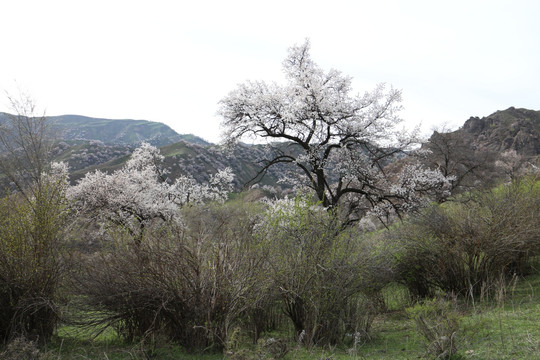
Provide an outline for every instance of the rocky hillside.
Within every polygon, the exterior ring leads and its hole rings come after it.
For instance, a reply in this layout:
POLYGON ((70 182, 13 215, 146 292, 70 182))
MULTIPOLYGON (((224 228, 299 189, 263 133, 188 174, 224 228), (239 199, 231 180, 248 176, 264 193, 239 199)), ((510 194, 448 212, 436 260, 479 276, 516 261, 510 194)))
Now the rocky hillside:
POLYGON ((515 150, 518 154, 530 157, 540 155, 540 111, 528 110, 511 107, 502 111, 498 111, 486 117, 481 118, 477 117, 472 117, 466 121, 462 128, 457 132, 462 132, 472 136, 474 146, 478 148, 485 148, 500 153, 511 149, 515 150))
POLYGON ((98 140, 65 140, 54 145, 53 154, 55 161, 62 161, 67 163, 71 172, 83 171, 90 168, 99 166, 108 162, 115 161, 122 161, 123 158, 127 159, 135 148, 135 145, 126 145, 106 144, 98 140))
MULTIPOLYGON (((143 142, 147 142, 155 146, 163 146, 184 140, 184 141, 204 146, 211 144, 200 137, 190 134, 179 134, 167 125, 157 122, 142 120, 129 120, 131 119, 118 120, 95 118, 77 115, 47 116, 46 118, 53 127, 54 137, 60 141, 98 141, 108 145, 136 146, 143 142)), ((0 112, 0 124, 6 119, 12 115, 0 112)))
MULTIPOLYGON (((64 115, 47 117, 48 122, 53 125, 53 134, 56 140, 53 150, 54 160, 67 162, 70 169, 74 174, 74 179, 79 178, 81 173, 103 166, 109 167, 113 164, 122 163, 126 160, 134 149, 143 141, 159 147, 180 142, 191 144, 196 144, 203 147, 211 144, 197 136, 189 134, 183 135, 177 133, 167 125, 155 122, 140 120, 117 120, 94 118, 76 115, 64 115)), ((12 114, 0 113, 0 125, 12 114)))
MULTIPOLYGON (((235 174, 234 185, 237 191, 242 190, 246 184, 256 176, 260 167, 260 161, 268 155, 268 149, 263 145, 253 145, 239 144, 232 150, 216 145, 203 146, 184 141, 180 141, 160 148, 161 154, 165 156, 164 165, 171 181, 181 175, 190 175, 200 182, 208 182, 210 175, 229 166, 235 174)), ((83 147, 72 145, 68 148, 71 153, 65 151, 56 159, 67 161, 72 171, 70 178, 73 183, 83 177, 85 173, 98 169, 102 171, 111 172, 122 167, 133 149, 128 150, 120 146, 112 147, 95 143, 90 146, 83 147), (77 165, 81 158, 93 158, 97 150, 101 153, 114 153, 119 155, 106 162, 96 162, 87 166, 81 167, 77 165)), ((257 185, 268 193, 280 194, 287 190, 275 185, 281 177, 287 174, 289 167, 279 164, 270 169, 262 181, 257 185)), ((88 164, 92 160, 87 160, 88 164)))
MULTIPOLYGON (((67 161, 72 172, 71 181, 79 180, 86 172, 98 169, 111 172, 122 166, 133 150, 143 140, 161 148, 161 152, 165 157, 165 164, 172 180, 182 174, 188 174, 200 181, 206 181, 211 174, 226 167, 231 167, 236 175, 235 183, 237 191, 255 176, 260 168, 262 159, 268 158, 268 146, 239 144, 233 151, 209 143, 194 135, 179 135, 166 125, 149 121, 97 119, 82 116, 66 115, 51 118, 57 129, 61 139, 55 146, 53 153, 57 161, 67 161)), ((452 136, 446 139, 447 145, 455 151, 457 145, 451 142, 458 138, 459 148, 468 148, 463 153, 469 155, 466 159, 461 156, 458 160, 465 164, 473 163, 488 151, 493 154, 499 154, 510 149, 529 158, 540 156, 540 111, 512 108, 496 112, 486 117, 472 117, 459 129, 451 133, 452 136)), ((292 168, 281 164, 270 168, 260 185, 272 193, 284 190, 275 184, 292 168)), ((434 141, 436 133, 429 141, 434 141)))
POLYGON ((428 166, 441 171, 447 176, 451 175, 455 178, 452 182, 452 193, 464 192, 479 187, 491 187, 502 181, 508 181, 516 177, 531 172, 538 167, 540 156, 540 111, 535 111, 524 109, 517 109, 512 107, 506 110, 496 112, 486 117, 471 117, 460 129, 450 132, 435 132, 422 146, 431 152, 421 160, 428 166))

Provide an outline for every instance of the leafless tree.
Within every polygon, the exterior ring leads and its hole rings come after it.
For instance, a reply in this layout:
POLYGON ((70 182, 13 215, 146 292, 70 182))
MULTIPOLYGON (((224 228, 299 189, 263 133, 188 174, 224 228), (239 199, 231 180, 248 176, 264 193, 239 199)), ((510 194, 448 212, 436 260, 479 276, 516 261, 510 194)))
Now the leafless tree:
POLYGON ((445 177, 449 179, 452 194, 470 190, 486 183, 493 168, 494 155, 490 150, 477 148, 473 145, 473 140, 470 135, 462 132, 445 130, 435 131, 429 139, 422 147, 428 150, 428 153, 423 155, 423 163, 433 169, 438 169, 445 177))
POLYGON ((48 340, 53 333, 58 317, 58 290, 65 272, 67 263, 62 260, 61 255, 66 221, 65 190, 67 186, 67 166, 62 163, 51 163, 50 158, 52 141, 50 124, 44 116, 35 116, 35 104, 27 95, 19 98, 8 97, 15 114, 4 116, 0 123, 0 174, 12 183, 14 192, 0 198, 0 341, 10 340, 14 336, 23 336, 43 342, 48 340))
POLYGON ((53 143, 52 128, 51 124, 44 115, 37 115, 35 102, 30 96, 22 94, 17 97, 12 96, 8 94, 8 99, 14 114, 5 114, 0 121, 0 173, 7 178, 13 188, 24 195, 28 199, 42 188, 42 176, 51 162, 51 152, 53 143))

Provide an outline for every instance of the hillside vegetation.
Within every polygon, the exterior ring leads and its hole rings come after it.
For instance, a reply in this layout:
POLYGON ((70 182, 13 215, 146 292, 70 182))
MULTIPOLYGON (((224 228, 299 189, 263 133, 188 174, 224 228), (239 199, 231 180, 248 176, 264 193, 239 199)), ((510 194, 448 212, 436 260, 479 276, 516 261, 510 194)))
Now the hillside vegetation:
MULTIPOLYGON (((5 359, 250 359, 393 359, 400 358, 463 359, 532 359, 540 352, 540 333, 533 320, 538 314, 540 242, 540 176, 536 144, 538 112, 512 108, 481 119, 470 119, 459 131, 434 133, 420 148, 411 147, 415 134, 401 135, 393 131, 399 120, 392 111, 399 108, 400 92, 379 86, 372 94, 350 98, 349 79, 334 71, 324 72, 308 59, 308 43, 291 49, 285 65, 288 82, 282 89, 250 83, 227 95, 220 111, 227 120, 228 146, 175 141, 158 147, 143 140, 139 145, 122 141, 141 137, 140 123, 118 121, 114 140, 56 138, 58 122, 24 112, 3 118, 0 130, 0 168, 5 186, 0 202, 0 358, 5 359), (247 132, 287 141, 250 145, 237 141, 247 132), (289 122, 292 108, 299 120, 289 122)), ((93 136, 96 128, 112 126, 106 120, 73 118, 83 123, 79 137, 93 136)))
MULTIPOLYGON (((61 306, 62 319, 46 347, 20 338, 10 342, 2 354, 7 359, 129 359, 406 359, 414 358, 485 359, 534 359, 540 350, 540 333, 535 320, 539 315, 540 274, 538 268, 540 222, 540 181, 532 176, 507 185, 501 185, 489 192, 478 192, 465 203, 457 202, 433 206, 389 230, 366 233, 355 231, 334 232, 332 217, 315 209, 304 197, 270 212, 259 205, 243 201, 245 197, 219 205, 184 208, 183 217, 189 233, 158 227, 147 233, 143 243, 134 247, 128 234, 113 232, 105 247, 87 254, 72 253, 79 264, 71 269, 73 291, 79 294, 61 306), (270 218, 258 230, 253 228, 256 213, 270 218), (177 281, 182 274, 198 281, 184 285, 177 281), (207 347, 222 343, 217 353, 207 347), (296 321, 300 321, 307 330, 299 331, 296 321), (205 323, 200 328, 192 324, 205 323)), ((17 218, 13 213, 3 219, 17 218)))
MULTIPOLYGON (((459 139, 459 143, 448 142, 451 150, 462 153, 456 155, 453 160, 461 161, 470 167, 477 167, 476 171, 478 176, 473 180, 485 182, 504 176, 503 170, 495 168, 495 163, 505 151, 513 150, 521 157, 518 161, 536 164, 540 155, 540 111, 510 108, 503 111, 498 111, 484 118, 472 117, 459 129, 445 134, 448 138, 459 139), (463 158, 461 154, 469 156, 470 160, 463 158)), ((207 143, 196 137, 182 135, 182 141, 176 141, 166 144, 153 144, 161 147, 161 151, 165 158, 166 166, 171 173, 171 178, 189 174, 199 181, 207 181, 209 175, 227 167, 231 168, 236 175, 235 188, 240 191, 246 183, 255 178, 265 159, 271 158, 270 147, 263 145, 254 145, 240 144, 234 148, 232 153, 221 146, 207 143)), ((100 140, 104 143, 79 141, 76 147, 59 147, 57 160, 67 160, 73 174, 72 181, 81 177, 84 173, 98 169, 109 171, 117 168, 128 159, 127 155, 134 149, 137 143, 127 143, 114 141, 110 143, 100 140)), ((277 194, 289 191, 282 186, 277 181, 291 171, 291 166, 281 165, 268 170, 260 185, 277 194)), ((433 136, 428 142, 437 140, 433 136)), ((71 126, 77 129, 75 121, 71 126)), ((64 141, 63 143, 71 144, 74 142, 64 141)))

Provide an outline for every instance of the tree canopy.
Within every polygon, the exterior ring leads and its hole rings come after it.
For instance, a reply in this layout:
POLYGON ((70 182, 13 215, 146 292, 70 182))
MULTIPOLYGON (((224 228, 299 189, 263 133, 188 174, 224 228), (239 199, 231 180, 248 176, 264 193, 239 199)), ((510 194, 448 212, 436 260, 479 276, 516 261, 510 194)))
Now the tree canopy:
POLYGON ((357 96, 352 93, 351 78, 336 70, 323 71, 311 58, 309 40, 302 45, 291 47, 283 64, 286 81, 284 85, 259 81, 249 81, 240 85, 221 100, 219 113, 223 118, 224 137, 227 142, 233 144, 245 138, 264 139, 270 143, 275 141, 271 156, 264 160, 258 177, 263 176, 269 167, 279 163, 289 163, 297 168, 298 181, 312 190, 325 207, 332 208, 339 204, 346 204, 348 215, 357 220, 369 211, 376 210, 379 214, 398 213, 416 207, 422 196, 434 191, 446 192, 447 180, 440 172, 426 169, 417 164, 409 165, 398 175, 385 171, 386 166, 400 157, 417 142, 416 129, 410 132, 400 127, 401 91, 380 84, 373 90, 357 96))

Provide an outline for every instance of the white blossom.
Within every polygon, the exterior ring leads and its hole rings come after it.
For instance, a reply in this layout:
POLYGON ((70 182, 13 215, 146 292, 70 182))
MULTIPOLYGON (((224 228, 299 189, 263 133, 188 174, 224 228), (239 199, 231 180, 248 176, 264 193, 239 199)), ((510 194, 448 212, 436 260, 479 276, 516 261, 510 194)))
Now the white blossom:
POLYGON ((61 184, 66 189, 69 176, 69 168, 67 163, 63 162, 51 162, 49 171, 43 174, 42 173, 42 177, 49 183, 61 184))
POLYGON ((416 208, 429 193, 445 196, 439 187, 445 188, 445 181, 435 172, 430 173, 418 168, 419 173, 407 169, 400 175, 391 172, 387 166, 405 155, 418 141, 418 129, 407 131, 401 127, 401 91, 380 84, 373 90, 360 95, 352 95, 351 78, 334 69, 325 72, 311 59, 309 40, 302 45, 291 47, 283 65, 286 81, 283 85, 252 80, 240 85, 221 100, 219 113, 224 119, 223 124, 225 141, 230 144, 247 138, 266 139, 273 150, 257 176, 264 175, 269 168, 278 164, 290 164, 294 170, 283 174, 282 178, 298 189, 310 188, 324 207, 331 208, 342 204, 358 220, 371 209, 379 205, 396 211, 416 208))
POLYGON ((77 184, 68 190, 68 196, 74 203, 74 207, 78 212, 103 218, 126 227, 132 233, 142 236, 142 231, 147 224, 154 220, 171 221, 180 223, 179 206, 191 201, 198 202, 215 200, 222 201, 226 198, 227 192, 231 190, 232 174, 231 169, 226 169, 213 176, 210 184, 198 184, 193 178, 185 176, 179 178, 172 186, 163 180, 162 162, 164 158, 160 153, 158 149, 144 142, 132 155, 123 168, 107 174, 98 170, 87 174, 77 184))

